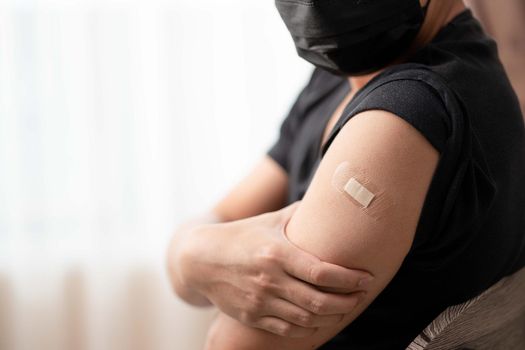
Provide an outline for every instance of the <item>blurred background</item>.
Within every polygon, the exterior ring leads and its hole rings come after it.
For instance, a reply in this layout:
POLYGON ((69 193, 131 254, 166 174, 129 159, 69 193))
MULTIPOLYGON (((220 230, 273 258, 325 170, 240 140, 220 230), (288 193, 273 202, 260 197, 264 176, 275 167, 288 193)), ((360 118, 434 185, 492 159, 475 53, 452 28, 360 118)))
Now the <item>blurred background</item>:
MULTIPOLYGON (((245 174, 276 140, 278 127, 313 68, 297 57, 290 37, 271 1, 247 0, 0 0, 0 350, 66 350, 200 349, 213 310, 199 310, 183 304, 171 294, 164 269, 165 246, 178 223, 209 208, 245 174)), ((525 107, 525 0, 471 0, 472 5, 488 31, 498 40, 502 58, 525 107)))

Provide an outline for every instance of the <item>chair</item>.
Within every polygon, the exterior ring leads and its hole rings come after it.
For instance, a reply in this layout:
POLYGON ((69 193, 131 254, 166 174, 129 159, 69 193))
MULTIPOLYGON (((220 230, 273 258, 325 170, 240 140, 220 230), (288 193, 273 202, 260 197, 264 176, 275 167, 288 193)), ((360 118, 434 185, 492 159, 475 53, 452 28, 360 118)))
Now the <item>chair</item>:
POLYGON ((407 350, 468 350, 472 349, 479 350, 525 350, 525 267, 513 274, 502 279, 481 294, 463 303, 449 307, 430 323, 407 348, 407 350))

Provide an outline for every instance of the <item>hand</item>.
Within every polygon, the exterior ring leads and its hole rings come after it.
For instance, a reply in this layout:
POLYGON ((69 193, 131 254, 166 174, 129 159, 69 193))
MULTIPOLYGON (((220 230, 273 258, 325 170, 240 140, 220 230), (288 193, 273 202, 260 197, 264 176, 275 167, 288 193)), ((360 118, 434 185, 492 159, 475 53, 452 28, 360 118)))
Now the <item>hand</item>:
POLYGON ((340 266, 327 263, 293 245, 284 235, 284 227, 297 207, 298 201, 280 210, 236 221, 199 226, 190 238, 181 247, 178 267, 182 282, 207 298, 224 313, 248 326, 258 328, 284 336, 299 337, 311 335, 319 327, 329 326, 337 323, 358 304, 366 291, 361 281, 365 283, 372 278, 367 272, 347 269, 340 266))

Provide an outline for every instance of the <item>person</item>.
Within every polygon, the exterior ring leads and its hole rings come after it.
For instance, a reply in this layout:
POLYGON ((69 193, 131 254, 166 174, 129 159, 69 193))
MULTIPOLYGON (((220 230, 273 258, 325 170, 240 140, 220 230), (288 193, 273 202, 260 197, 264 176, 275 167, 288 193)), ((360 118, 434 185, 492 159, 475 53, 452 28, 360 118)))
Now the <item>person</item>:
POLYGON ((461 0, 300 1, 276 0, 277 8, 293 38, 298 54, 316 67, 281 126, 279 137, 255 169, 205 215, 180 227, 168 249, 168 269, 176 294, 195 305, 216 305, 219 311, 207 334, 206 348, 212 350, 239 349, 404 349, 443 309, 475 297, 502 278, 525 266, 525 144, 525 130, 518 102, 499 59, 495 42, 487 36, 461 0))

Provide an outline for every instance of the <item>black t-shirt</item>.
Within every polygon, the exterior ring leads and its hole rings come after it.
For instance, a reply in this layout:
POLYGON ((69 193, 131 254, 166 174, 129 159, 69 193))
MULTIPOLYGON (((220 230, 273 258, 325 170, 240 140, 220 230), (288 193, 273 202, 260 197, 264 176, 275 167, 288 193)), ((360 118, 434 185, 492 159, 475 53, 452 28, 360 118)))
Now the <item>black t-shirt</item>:
POLYGON ((357 113, 372 109, 388 110, 409 122, 439 151, 440 159, 425 200, 411 249, 395 277, 377 298, 356 320, 320 349, 403 349, 446 307, 463 302, 479 294, 503 277, 516 271, 525 265, 525 130, 519 104, 498 57, 496 43, 482 31, 478 22, 467 8, 443 28, 433 40, 404 63, 389 67, 374 78, 358 92, 346 107, 321 151, 319 147, 326 123, 350 88, 347 79, 316 69, 282 124, 279 137, 267 153, 287 171, 289 178, 288 204, 302 198, 322 157, 342 126, 357 113))

